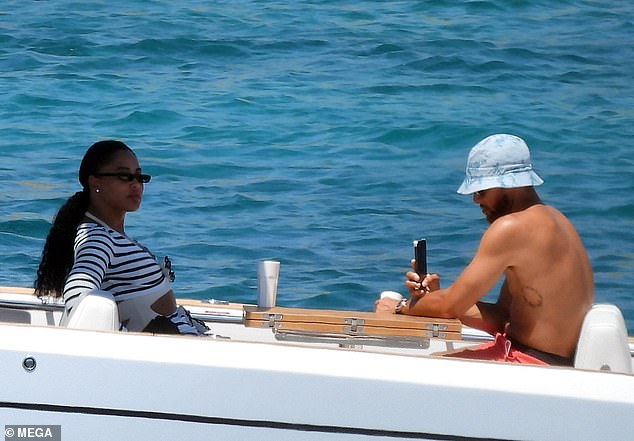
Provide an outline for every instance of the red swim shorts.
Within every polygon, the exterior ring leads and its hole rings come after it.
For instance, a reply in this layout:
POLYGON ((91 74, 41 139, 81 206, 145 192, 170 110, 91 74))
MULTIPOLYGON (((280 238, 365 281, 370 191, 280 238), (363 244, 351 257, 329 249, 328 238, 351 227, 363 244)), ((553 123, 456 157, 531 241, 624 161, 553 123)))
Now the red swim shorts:
POLYGON ((493 342, 489 342, 475 347, 467 348, 442 354, 443 357, 450 357, 472 359, 498 361, 513 363, 543 365, 549 365, 547 363, 512 347, 512 342, 501 333, 497 333, 493 342))

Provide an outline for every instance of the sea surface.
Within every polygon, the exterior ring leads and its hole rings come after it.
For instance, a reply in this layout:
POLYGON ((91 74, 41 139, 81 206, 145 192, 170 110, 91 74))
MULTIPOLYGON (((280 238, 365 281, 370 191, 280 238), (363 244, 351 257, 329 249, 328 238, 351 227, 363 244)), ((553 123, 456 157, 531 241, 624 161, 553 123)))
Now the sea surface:
MULTIPOLYGON (((430 270, 440 273, 444 285, 451 283, 469 262, 487 225, 471 197, 458 195, 469 148, 491 133, 512 133, 527 139, 536 169, 545 181, 539 195, 571 218, 586 245, 595 272, 596 302, 614 303, 623 310, 630 333, 634 333, 634 9, 632 0, 595 1, 493 0, 471 1, 229 1, 163 0, 139 1, 3 0, 0 9, 0 285, 31 286, 51 220, 64 200, 80 189, 76 174, 83 153, 95 140, 122 139, 137 152, 143 169, 154 177, 146 187, 142 208, 125 219, 127 232, 158 254, 171 256, 176 274, 174 289, 180 297, 256 302, 256 261, 268 258, 281 261, 278 305, 368 311, 381 290, 401 290, 412 253, 412 239, 427 238, 430 270)), ((485 298, 495 300, 499 285, 485 298)))

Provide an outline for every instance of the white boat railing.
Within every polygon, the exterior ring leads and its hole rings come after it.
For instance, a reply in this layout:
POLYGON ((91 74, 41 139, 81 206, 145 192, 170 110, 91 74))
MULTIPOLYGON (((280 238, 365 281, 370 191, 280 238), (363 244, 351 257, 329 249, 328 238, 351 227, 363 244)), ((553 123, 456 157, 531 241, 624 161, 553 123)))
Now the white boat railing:
POLYGON ((430 346, 430 338, 399 336, 382 336, 360 335, 353 335, 338 333, 319 332, 307 331, 279 330, 275 329, 273 331, 276 340, 287 342, 314 343, 336 344, 342 347, 352 348, 365 346, 394 347, 412 349, 428 349, 430 346))
POLYGON ((0 308, 41 311, 49 312, 60 311, 64 311, 64 304, 61 302, 53 302, 42 299, 39 303, 35 301, 30 301, 7 299, 0 299, 0 308))

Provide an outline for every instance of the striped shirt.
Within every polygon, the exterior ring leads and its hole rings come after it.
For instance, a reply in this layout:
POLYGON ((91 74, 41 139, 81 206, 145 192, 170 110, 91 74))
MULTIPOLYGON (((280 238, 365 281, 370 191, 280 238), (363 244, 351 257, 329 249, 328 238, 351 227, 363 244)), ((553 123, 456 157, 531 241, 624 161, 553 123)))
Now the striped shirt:
POLYGON ((121 322, 129 331, 141 331, 158 314, 151 309, 151 305, 170 290, 170 285, 156 259, 148 249, 115 230, 90 222, 78 225, 74 246, 75 254, 74 263, 66 281, 63 294, 66 309, 69 314, 78 302, 80 295, 89 291, 98 290, 106 291, 112 295, 117 303, 121 322))

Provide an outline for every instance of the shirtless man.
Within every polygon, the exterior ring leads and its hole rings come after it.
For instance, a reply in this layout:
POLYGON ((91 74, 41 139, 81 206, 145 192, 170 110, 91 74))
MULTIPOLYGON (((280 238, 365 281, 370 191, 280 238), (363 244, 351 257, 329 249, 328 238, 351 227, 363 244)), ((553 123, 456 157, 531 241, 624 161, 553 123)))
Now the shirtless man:
MULTIPOLYGON (((592 269, 583 245, 573 225, 557 209, 543 204, 533 187, 544 183, 532 169, 528 147, 522 139, 511 135, 492 135, 474 146, 469 155, 465 179, 458 192, 462 194, 473 194, 473 201, 480 206, 490 225, 482 238, 476 254, 471 262, 451 286, 441 290, 438 275, 429 273, 422 279, 413 271, 406 274, 411 299, 398 302, 388 298, 376 302, 376 311, 450 318, 459 318, 464 324, 493 334, 500 333, 498 337, 511 342, 512 347, 549 364, 571 365, 584 315, 592 305, 594 292, 592 269), (505 278, 496 304, 479 301, 497 282, 503 274, 505 278)), ((477 355, 479 350, 462 352, 451 356, 467 355, 471 358, 490 358, 491 343, 482 346, 482 356, 477 355)))

